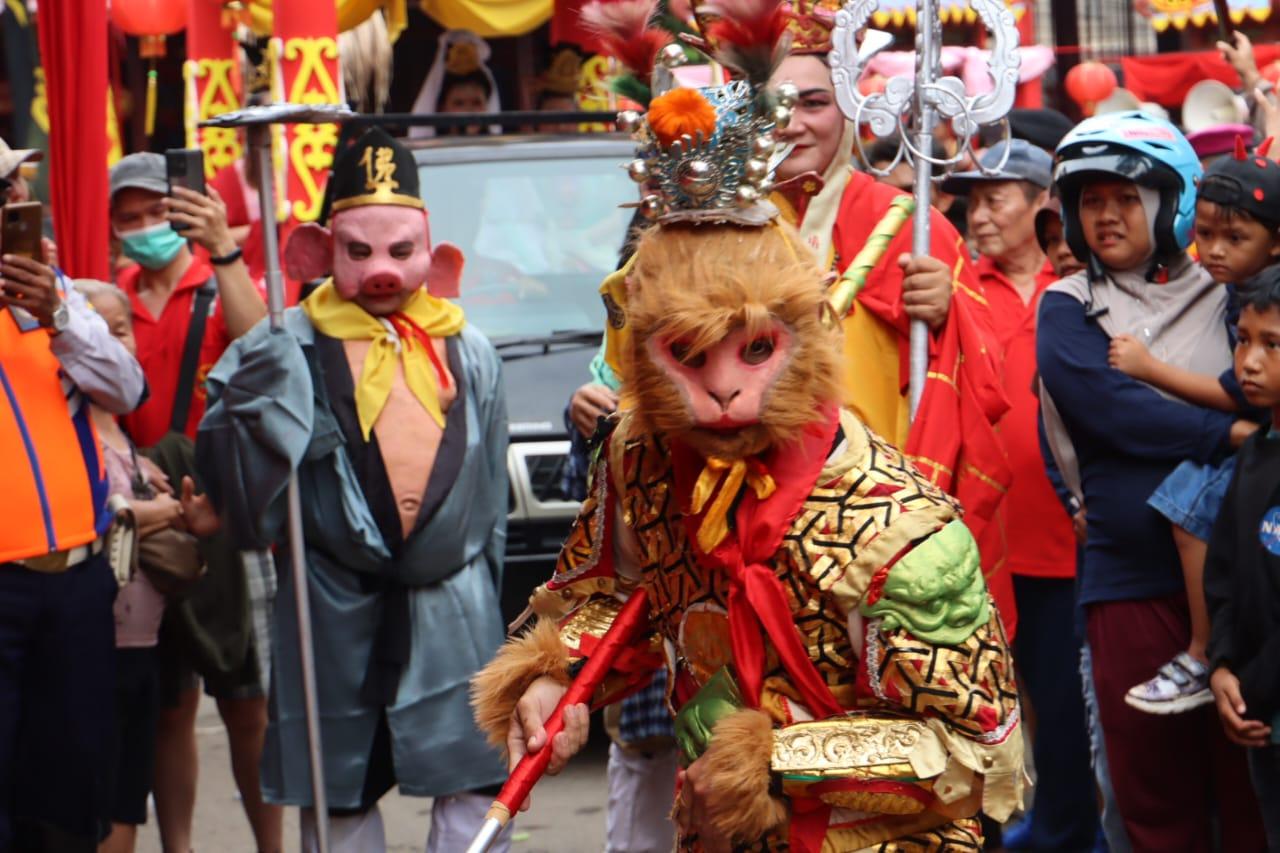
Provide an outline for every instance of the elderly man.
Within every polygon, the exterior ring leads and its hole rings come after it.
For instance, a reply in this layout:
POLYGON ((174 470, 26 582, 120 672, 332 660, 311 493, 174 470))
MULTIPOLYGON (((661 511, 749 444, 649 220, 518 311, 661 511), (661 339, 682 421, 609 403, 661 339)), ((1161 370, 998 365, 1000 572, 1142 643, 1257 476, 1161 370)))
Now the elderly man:
POLYGON ((1033 813, 1021 829, 1007 833, 1005 843, 1008 849, 1077 851, 1091 849, 1098 828, 1082 698, 1075 672, 1080 654, 1073 621, 1076 545, 1070 518, 1063 511, 1046 474, 1037 436, 1038 402, 1032 391, 1035 373, 1035 316, 1041 293, 1058 278, 1036 238, 1036 214, 1048 201, 1052 162, 1049 153, 1019 138, 987 149, 980 159, 982 169, 956 174, 943 183, 944 190, 968 197, 968 237, 979 256, 975 267, 990 307, 1003 361, 1003 382, 1011 407, 1000 427, 1014 477, 1005 506, 1009 563, 1020 620, 1014 649, 1023 683, 1038 718, 1037 735, 1033 745, 1039 781, 1033 813))
POLYGON ((101 534, 107 526, 107 484, 90 415, 90 401, 117 415, 131 411, 143 396, 144 380, 138 364, 111 335, 106 324, 52 268, 34 259, 5 255, 0 263, 0 463, 4 486, 0 491, 0 674, 0 851, 92 850, 109 807, 103 792, 113 728, 114 653, 112 604, 117 587, 102 550, 101 534))
POLYGON ((31 197, 30 187, 22 173, 23 164, 38 162, 43 158, 43 152, 33 149, 12 149, 4 140, 0 138, 0 205, 30 201, 31 197))

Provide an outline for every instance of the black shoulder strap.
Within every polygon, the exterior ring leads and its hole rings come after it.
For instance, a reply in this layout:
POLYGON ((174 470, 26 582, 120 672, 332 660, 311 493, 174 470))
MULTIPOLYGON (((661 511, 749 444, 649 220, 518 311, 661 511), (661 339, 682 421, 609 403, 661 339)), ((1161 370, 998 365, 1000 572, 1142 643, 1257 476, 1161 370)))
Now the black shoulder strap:
POLYGON ((155 492, 148 482, 140 465, 136 447, 131 439, 126 436, 126 440, 128 444, 133 470, 133 475, 131 481, 131 487, 134 498, 145 500, 155 498, 155 492))
POLYGON ((199 359, 211 306, 216 295, 216 279, 211 277, 197 291, 192 302, 192 311, 179 369, 177 386, 171 415, 170 430, 179 433, 185 432, 191 405, 199 359))

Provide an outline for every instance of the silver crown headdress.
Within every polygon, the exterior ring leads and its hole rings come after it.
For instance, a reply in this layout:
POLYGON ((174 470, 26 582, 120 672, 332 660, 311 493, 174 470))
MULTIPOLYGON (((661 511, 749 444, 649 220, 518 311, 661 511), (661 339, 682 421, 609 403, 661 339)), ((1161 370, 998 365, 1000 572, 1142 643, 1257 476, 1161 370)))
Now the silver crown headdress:
POLYGON ((618 115, 620 129, 630 132, 638 144, 637 157, 627 165, 629 175, 643 188, 639 205, 647 217, 663 219, 740 221, 744 224, 762 224, 777 213, 764 199, 772 188, 773 173, 793 146, 778 144, 773 129, 786 126, 797 95, 794 85, 784 84, 768 98, 743 79, 718 87, 699 89, 674 89, 652 100, 649 114, 626 111, 618 115), (687 103, 680 105, 688 112, 700 111, 706 120, 714 115, 714 123, 706 121, 703 129, 684 132, 674 139, 661 123, 656 128, 649 120, 670 119, 668 102, 679 99, 687 103), (777 101, 770 109, 768 101, 777 101))
POLYGON ((734 81, 726 85, 696 90, 673 90, 657 97, 648 108, 666 118, 664 99, 692 101, 691 109, 699 109, 695 99, 703 99, 715 121, 710 136, 699 128, 673 139, 649 122, 649 115, 626 111, 618 115, 618 127, 632 134, 639 146, 627 170, 644 194, 639 203, 646 217, 665 220, 682 219, 739 220, 760 225, 778 212, 762 200, 772 189, 773 173, 791 151, 791 146, 779 144, 773 134, 773 128, 786 126, 796 99, 795 86, 783 84, 776 93, 777 105, 771 110, 758 110, 762 97, 747 81, 734 81))
POLYGON ((663 44, 650 25, 657 5, 644 0, 597 1, 585 7, 583 15, 628 70, 617 90, 649 107, 645 113, 630 110, 619 113, 618 126, 637 141, 636 157, 626 166, 631 178, 641 185, 642 199, 636 203, 647 217, 663 221, 730 221, 746 225, 762 225, 778 213, 764 198, 773 188, 773 172, 793 147, 778 143, 773 132, 787 126, 799 92, 789 83, 769 91, 769 74, 787 53, 791 39, 788 14, 780 0, 708 0, 694 8, 699 34, 681 34, 682 40, 735 73, 740 78, 722 86, 695 89, 677 87, 673 71, 687 61, 685 48, 675 43, 663 44))

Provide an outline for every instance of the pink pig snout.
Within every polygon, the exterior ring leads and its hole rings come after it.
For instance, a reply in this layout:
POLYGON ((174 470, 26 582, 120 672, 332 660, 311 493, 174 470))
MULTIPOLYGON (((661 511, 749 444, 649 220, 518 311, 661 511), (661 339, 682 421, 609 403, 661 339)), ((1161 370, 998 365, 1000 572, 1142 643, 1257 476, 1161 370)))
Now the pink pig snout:
POLYGON ((392 272, 379 272, 367 276, 361 281, 360 291, 367 295, 377 297, 393 295, 400 292, 404 286, 402 277, 392 272))

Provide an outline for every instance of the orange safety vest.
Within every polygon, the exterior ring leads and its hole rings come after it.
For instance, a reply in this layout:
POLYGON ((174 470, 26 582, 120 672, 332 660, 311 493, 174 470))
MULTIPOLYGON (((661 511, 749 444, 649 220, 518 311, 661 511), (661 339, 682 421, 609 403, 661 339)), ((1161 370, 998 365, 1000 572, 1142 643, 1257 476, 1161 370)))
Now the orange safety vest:
POLYGON ((95 428, 89 418, 89 402, 76 396, 70 400, 63 388, 59 363, 51 349, 49 336, 41 329, 22 332, 10 311, 0 307, 0 473, 0 563, 43 555, 90 543, 96 538, 99 513, 105 511, 106 481, 95 428))

